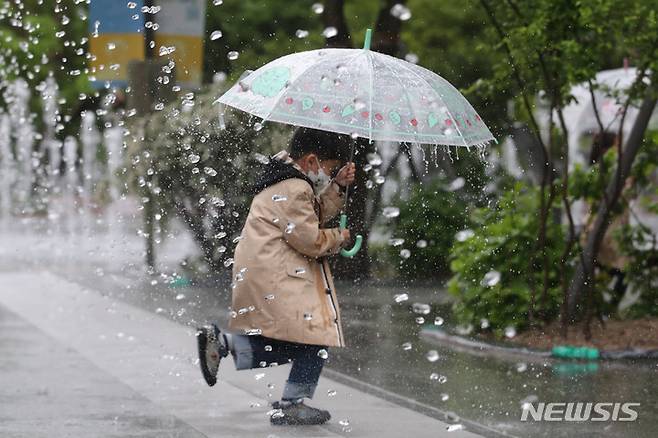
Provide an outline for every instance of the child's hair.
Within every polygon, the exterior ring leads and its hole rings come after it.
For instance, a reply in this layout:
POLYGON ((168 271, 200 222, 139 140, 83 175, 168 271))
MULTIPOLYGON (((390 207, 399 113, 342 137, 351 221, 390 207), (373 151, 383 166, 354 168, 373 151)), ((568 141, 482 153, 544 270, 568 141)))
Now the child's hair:
POLYGON ((292 159, 296 160, 310 153, 316 154, 320 160, 334 160, 347 161, 351 138, 346 135, 302 127, 296 130, 290 142, 290 147, 289 154, 292 159))

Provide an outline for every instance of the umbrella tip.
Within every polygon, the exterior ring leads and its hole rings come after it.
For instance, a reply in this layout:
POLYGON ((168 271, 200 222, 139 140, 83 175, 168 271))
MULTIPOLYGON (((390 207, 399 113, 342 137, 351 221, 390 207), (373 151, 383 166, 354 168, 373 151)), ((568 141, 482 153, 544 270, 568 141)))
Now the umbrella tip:
POLYGON ((367 28, 366 31, 363 50, 370 50, 371 41, 372 35, 372 30, 369 28, 367 28))

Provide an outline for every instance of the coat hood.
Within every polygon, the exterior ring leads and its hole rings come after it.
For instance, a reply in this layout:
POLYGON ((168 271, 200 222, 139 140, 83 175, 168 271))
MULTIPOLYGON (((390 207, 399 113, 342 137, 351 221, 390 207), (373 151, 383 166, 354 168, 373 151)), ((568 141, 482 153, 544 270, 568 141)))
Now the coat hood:
POLYGON ((312 181, 296 167, 293 161, 288 155, 287 151, 281 151, 275 155, 270 159, 269 163, 264 166, 262 171, 252 189, 252 194, 256 195, 268 187, 285 180, 293 178, 303 179, 313 187, 312 181))

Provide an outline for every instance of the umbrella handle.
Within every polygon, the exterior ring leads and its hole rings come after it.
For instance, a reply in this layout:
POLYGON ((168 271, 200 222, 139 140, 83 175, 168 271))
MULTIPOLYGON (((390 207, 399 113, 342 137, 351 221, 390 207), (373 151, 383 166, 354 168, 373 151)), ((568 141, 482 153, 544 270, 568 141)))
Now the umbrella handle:
MULTIPOLYGON (((340 254, 345 257, 352 258, 360 249, 362 245, 362 239, 363 241, 362 235, 358 234, 356 237, 355 245, 349 250, 345 249, 341 249, 340 254)), ((347 214, 341 214, 340 221, 340 230, 346 229, 347 223, 347 214)))

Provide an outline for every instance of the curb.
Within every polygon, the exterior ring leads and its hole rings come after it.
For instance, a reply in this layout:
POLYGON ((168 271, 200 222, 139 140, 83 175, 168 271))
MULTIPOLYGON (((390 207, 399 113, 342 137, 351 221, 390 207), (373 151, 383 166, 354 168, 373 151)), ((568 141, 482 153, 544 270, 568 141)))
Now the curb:
MULTIPOLYGON (((519 357, 539 359, 552 359, 569 360, 578 358, 567 358, 560 356, 556 356, 552 350, 545 350, 499 345, 489 343, 451 334, 441 329, 429 328, 425 327, 420 331, 422 336, 438 341, 443 344, 470 353, 487 356, 496 356, 506 358, 519 357)), ((625 350, 615 350, 599 351, 599 359, 605 360, 628 359, 654 359, 658 358, 658 350, 636 349, 629 349, 625 350)))

